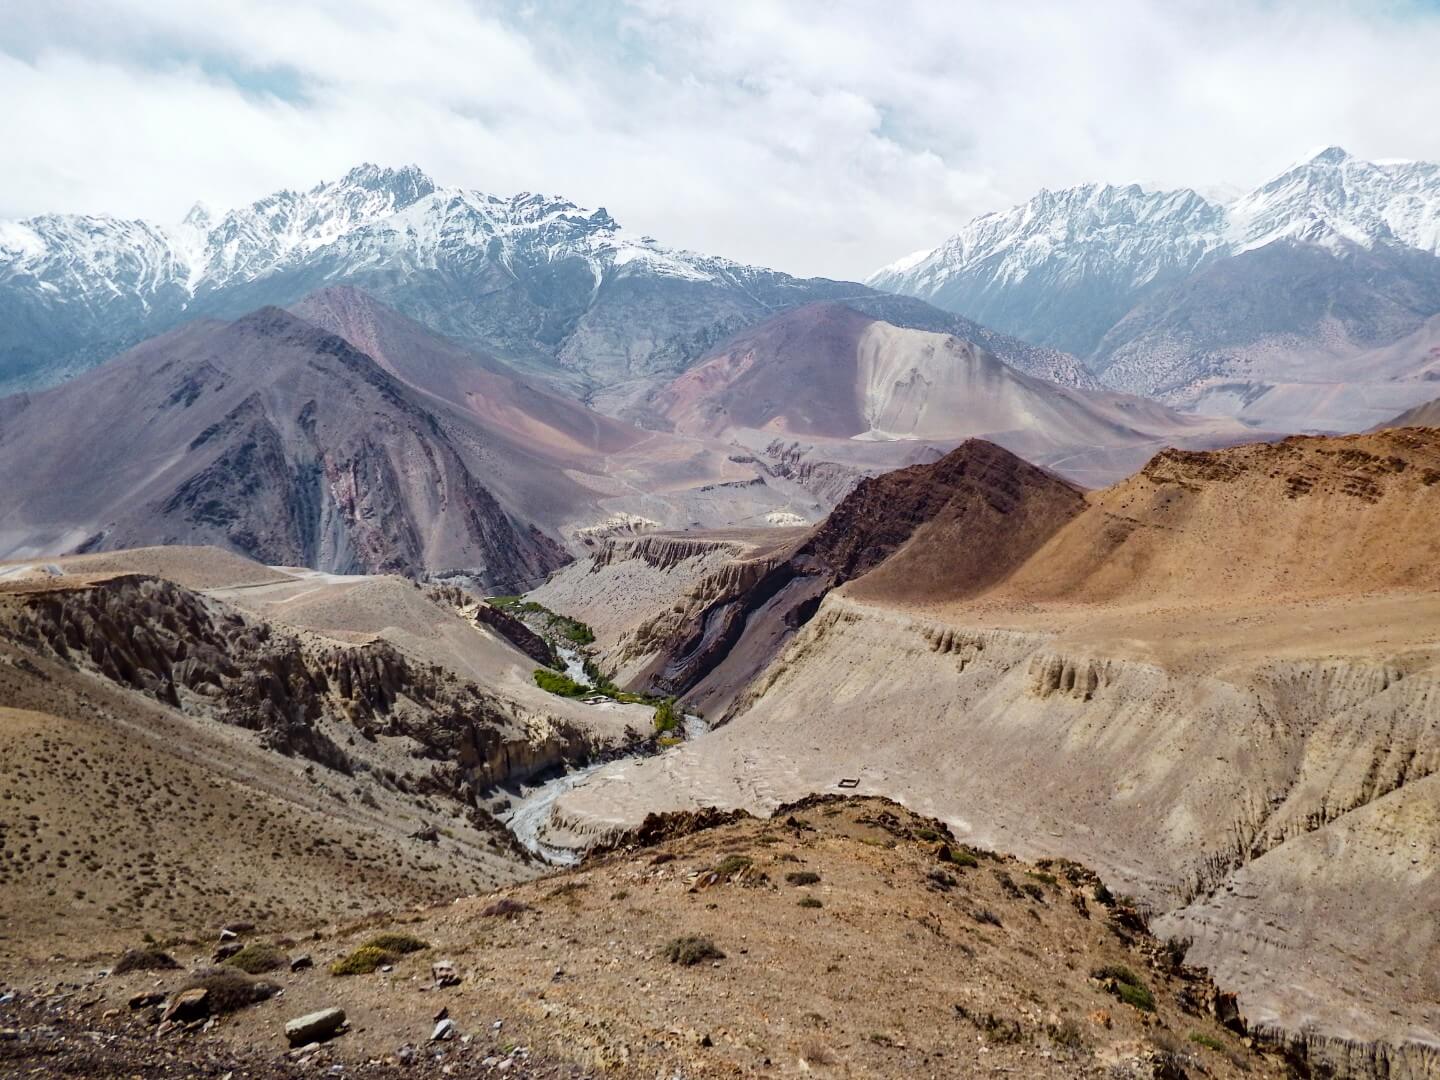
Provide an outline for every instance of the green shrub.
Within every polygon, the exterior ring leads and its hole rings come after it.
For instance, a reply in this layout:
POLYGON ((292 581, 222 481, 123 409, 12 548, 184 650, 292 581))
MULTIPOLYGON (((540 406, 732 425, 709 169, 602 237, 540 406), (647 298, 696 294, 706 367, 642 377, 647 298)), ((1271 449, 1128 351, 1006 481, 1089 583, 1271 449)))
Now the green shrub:
POLYGON ((707 960, 717 960, 724 959, 725 955, 713 942, 710 938, 696 935, 686 935, 672 940, 665 946, 665 954, 670 962, 685 966, 693 966, 707 960))
POLYGON ((656 707, 654 715, 654 727, 656 732, 663 734, 676 731, 681 727, 682 715, 673 697, 662 700, 656 707))
POLYGON ((1143 1011, 1151 1012, 1155 1011, 1155 1001, 1152 994, 1132 971, 1122 965, 1108 965, 1092 971, 1092 977, 1102 981, 1113 982, 1111 992, 1123 1002, 1143 1011))
POLYGON ((749 856, 737 854, 731 854, 722 859, 712 870, 721 879, 728 878, 751 866, 753 861, 749 856))
POLYGON ((936 855, 940 861, 964 868, 973 868, 979 865, 978 860, 972 852, 964 848, 952 848, 947 844, 942 844, 937 850, 936 855))
POLYGON ((332 976, 346 976, 368 974, 373 972, 383 965, 389 963, 394 959, 393 955, 379 948, 371 946, 362 946, 343 958, 334 962, 329 969, 332 976))
POLYGON ((379 949, 385 952, 396 956, 405 955, 425 950, 430 948, 428 943, 412 935, 391 932, 375 936, 365 942, 365 946, 379 949))
POLYGON ((798 886, 804 886, 818 883, 821 879, 820 874, 810 871, 797 871, 786 874, 785 879, 790 884, 798 886))
POLYGON ((822 902, 814 896, 806 895, 801 898, 798 902, 798 906, 802 908, 818 909, 823 906, 822 902))
POLYGON ((1154 998, 1151 992, 1144 986, 1121 983, 1117 983, 1115 991, 1117 997, 1123 1002, 1142 1011, 1154 1012, 1156 1007, 1154 998))
POLYGON ((1188 1039, 1192 1042, 1218 1052, 1225 1052, 1225 1045, 1219 1040, 1203 1032, 1191 1032, 1188 1039))
POLYGON ((934 842, 940 839, 941 834, 935 830, 928 827, 923 827, 915 830, 915 835, 918 840, 925 842, 934 842))
POLYGON ((232 967, 251 975, 257 975, 276 970, 289 964, 289 958, 283 952, 274 946, 260 943, 253 943, 246 946, 239 952, 224 961, 225 966, 232 967))
POLYGON ((553 694, 569 698, 581 698, 591 693, 591 689, 575 681, 566 674, 538 667, 534 672, 534 680, 539 687, 553 694))

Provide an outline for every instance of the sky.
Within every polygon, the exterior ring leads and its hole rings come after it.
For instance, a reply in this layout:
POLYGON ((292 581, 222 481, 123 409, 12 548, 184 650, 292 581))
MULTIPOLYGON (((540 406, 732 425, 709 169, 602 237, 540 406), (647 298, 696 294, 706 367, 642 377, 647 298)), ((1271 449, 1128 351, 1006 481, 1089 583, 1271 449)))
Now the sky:
POLYGON ((1094 181, 1218 189, 1253 186, 1317 146, 1340 145, 1362 157, 1440 159, 1440 4, 1327 0, 1024 0, 299 0, 0 0, 0 145, 5 148, 0 218, 55 212, 107 213, 177 222, 196 200, 233 207, 282 188, 308 188, 361 162, 419 165, 438 182, 501 194, 535 190, 606 208, 625 226, 671 244, 799 273, 856 279, 913 250, 934 246, 972 217, 1023 201, 1037 190, 1094 181))

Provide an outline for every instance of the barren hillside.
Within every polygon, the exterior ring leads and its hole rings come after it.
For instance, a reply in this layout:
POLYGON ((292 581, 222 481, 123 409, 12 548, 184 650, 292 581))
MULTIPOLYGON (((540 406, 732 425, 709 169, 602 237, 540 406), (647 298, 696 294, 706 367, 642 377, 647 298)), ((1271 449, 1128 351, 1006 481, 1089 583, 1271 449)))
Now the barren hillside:
MULTIPOLYGON (((1219 1022, 1230 1005, 1207 978, 1146 932, 1136 912, 1114 902, 1087 869, 1071 863, 1026 864, 1004 856, 975 856, 941 825, 879 800, 821 800, 784 808, 774 820, 653 820, 621 850, 568 873, 399 917, 329 924, 301 943, 267 921, 243 938, 314 958, 314 968, 265 976, 285 992, 193 1034, 176 1031, 154 1042, 154 1016, 125 1007, 133 993, 184 986, 184 972, 139 973, 93 982, 95 966, 112 962, 104 952, 62 969, 96 1000, 89 1014, 28 1043, 0 1044, 12 1063, 87 1053, 130 1067, 168 1051, 176 1064, 206 1060, 268 1078, 286 1068, 284 1021, 325 1007, 343 1007, 349 1026, 337 1039, 291 1056, 346 1075, 391 1075, 402 1061, 409 1075, 666 1077, 815 1076, 829 1077, 1018 1075, 1055 1078, 1178 1075, 1279 1077, 1284 1065, 1219 1022), (418 951, 392 957, 381 970, 336 977, 326 969, 384 933, 418 951), (98 1050, 61 1041, 82 1023, 116 1036, 98 1050), (106 1022, 94 1017, 107 1006, 120 1010, 106 1022)), ((172 951, 185 964, 209 962, 203 945, 180 941, 172 951)))

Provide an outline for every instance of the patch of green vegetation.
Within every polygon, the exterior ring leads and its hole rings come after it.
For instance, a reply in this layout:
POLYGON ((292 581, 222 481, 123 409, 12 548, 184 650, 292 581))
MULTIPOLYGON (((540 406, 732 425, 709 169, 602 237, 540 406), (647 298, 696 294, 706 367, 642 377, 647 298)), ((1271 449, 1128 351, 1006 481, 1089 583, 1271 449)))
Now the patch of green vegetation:
POLYGON ((488 603, 492 606, 517 616, 530 615, 544 616, 542 635, 552 638, 559 636, 579 646, 592 645, 595 639, 592 629, 586 624, 569 616, 561 615, 534 601, 525 600, 522 596, 496 596, 488 598, 488 603))
POLYGON ((801 898, 798 902, 798 906, 802 908, 817 909, 824 907, 822 902, 814 896, 806 895, 801 898))
POLYGON ((654 716, 654 726, 657 733, 666 734, 676 731, 680 728, 682 717, 681 711, 676 704, 675 699, 671 697, 663 700, 656 706, 654 716))
POLYGON ((937 857, 940 861, 964 868, 974 868, 979 865, 978 858, 967 848, 952 848, 948 845, 942 845, 937 851, 937 857))
POLYGON ((395 958, 382 949, 370 946, 362 946, 343 958, 334 962, 329 969, 331 976, 348 976, 372 973, 383 965, 391 962, 395 958))
MULTIPOLYGON (((685 739, 673 736, 662 736, 656 740, 658 746, 662 748, 670 748, 682 744, 685 739)), ((775 842, 773 841, 762 841, 765 842, 775 842)))
POLYGON ((591 692, 589 688, 575 681, 567 675, 544 668, 536 668, 533 673, 536 684, 541 688, 553 694, 569 698, 578 698, 586 696, 591 692))
POLYGON ((738 854, 731 854, 722 859, 712 870, 721 879, 728 878, 752 865, 753 861, 749 856, 738 854))
POLYGON ((818 883, 821 879, 820 875, 812 871, 797 871, 785 874, 785 880, 790 884, 798 886, 805 886, 818 883))
POLYGON ((276 970, 289 964, 289 958, 281 950, 272 945, 260 943, 252 943, 247 945, 237 953, 224 961, 225 966, 232 967, 251 975, 257 975, 276 970))
POLYGON ((376 935, 364 943, 367 947, 377 948, 394 955, 405 955, 429 949, 428 943, 412 935, 391 932, 376 935))
POLYGON ((1123 1002, 1144 1012, 1154 1012, 1156 1008, 1153 995, 1146 987, 1121 983, 1116 983, 1116 996, 1123 1002))
POLYGON ((1047 885, 1054 887, 1058 885, 1058 880, 1053 874, 1042 871, 1028 871, 1027 876, 1031 877, 1047 885))
POLYGON ((719 960, 725 958, 725 954, 707 937, 695 935, 688 935, 672 939, 665 947, 664 952, 669 961, 684 966, 693 966, 707 960, 719 960))
POLYGON ((915 830, 915 835, 917 839, 923 842, 935 842, 941 839, 941 834, 933 828, 923 827, 915 830))
POLYGON ((1191 1032, 1189 1035, 1189 1041, 1218 1052, 1225 1052, 1225 1045, 1219 1040, 1203 1032, 1191 1032))
POLYGON ((1155 1011, 1155 1001, 1153 995, 1144 985, 1133 971, 1122 965, 1108 965, 1092 971, 1092 978, 1112 983, 1111 992, 1123 1002, 1143 1011, 1151 1012, 1155 1011))

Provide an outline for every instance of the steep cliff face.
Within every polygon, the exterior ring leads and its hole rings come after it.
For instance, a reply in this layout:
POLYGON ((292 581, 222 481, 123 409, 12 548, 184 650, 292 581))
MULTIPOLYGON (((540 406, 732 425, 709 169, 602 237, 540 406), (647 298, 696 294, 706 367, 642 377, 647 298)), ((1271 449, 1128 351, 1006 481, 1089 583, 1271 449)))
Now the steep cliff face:
POLYGON ((436 791, 472 805, 479 794, 570 762, 585 760, 593 751, 586 733, 563 722, 525 721, 498 698, 440 666, 417 661, 384 639, 351 646, 277 627, 164 579, 121 573, 75 583, 67 579, 0 592, 0 632, 13 643, 138 692, 184 712, 259 732, 264 746, 345 772, 380 767, 385 755, 378 740, 401 738, 412 743, 412 757, 426 762, 436 791))

